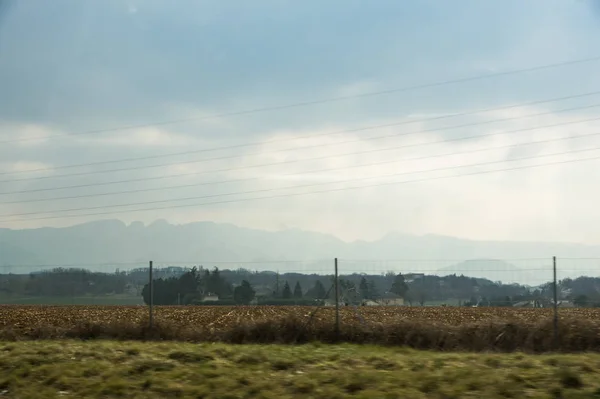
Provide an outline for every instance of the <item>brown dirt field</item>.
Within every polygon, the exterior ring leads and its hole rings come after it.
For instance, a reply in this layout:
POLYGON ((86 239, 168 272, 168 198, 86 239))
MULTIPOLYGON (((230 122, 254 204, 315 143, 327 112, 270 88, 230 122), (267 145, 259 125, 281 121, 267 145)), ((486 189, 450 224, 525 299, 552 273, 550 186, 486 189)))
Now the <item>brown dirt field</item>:
MULTIPOLYGON (((400 321, 414 321, 438 323, 449 325, 459 325, 484 322, 520 322, 535 323, 553 317, 553 309, 441 307, 393 307, 340 307, 341 323, 367 323, 392 323, 400 321)), ((92 323, 115 322, 140 322, 148 318, 148 308, 141 306, 52 306, 26 305, 0 305, 0 328, 29 329, 40 325, 64 328, 85 322, 92 323)), ((316 307, 297 306, 156 306, 154 312, 155 320, 182 326, 203 326, 217 329, 230 327, 242 323, 270 320, 281 320, 291 315, 307 319, 316 307)), ((600 308, 559 309, 559 318, 574 318, 600 322, 600 308)), ((313 319, 315 324, 331 322, 335 319, 335 310, 331 307, 323 307, 318 309, 313 319)))
POLYGON ((253 342, 269 343, 273 342, 300 343, 310 341, 372 343, 409 346, 424 349, 498 350, 502 351, 523 350, 536 352, 554 350, 571 351, 600 350, 600 309, 559 309, 559 342, 554 341, 551 309, 432 307, 344 307, 340 309, 341 328, 338 335, 335 331, 335 309, 330 307, 260 306, 233 307, 219 306, 155 307, 155 328, 148 329, 148 308, 141 306, 30 306, 8 305, 0 307, 0 340, 69 338, 158 339, 190 341, 253 342))

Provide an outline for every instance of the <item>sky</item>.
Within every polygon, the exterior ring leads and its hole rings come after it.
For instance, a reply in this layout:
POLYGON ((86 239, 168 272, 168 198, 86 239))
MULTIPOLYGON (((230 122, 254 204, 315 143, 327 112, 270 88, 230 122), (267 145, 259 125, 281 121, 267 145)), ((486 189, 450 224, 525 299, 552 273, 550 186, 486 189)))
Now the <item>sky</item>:
POLYGON ((55 0, 51 2, 0 0, 0 121, 0 227, 16 229, 68 225, 113 217, 127 222, 165 219, 172 223, 214 221, 267 230, 296 228, 333 234, 345 240, 375 240, 390 233, 435 234, 483 240, 554 241, 600 244, 600 224, 594 221, 600 199, 600 74, 600 59, 512 74, 506 72, 600 57, 600 3, 594 0, 462 1, 422 0, 240 1, 162 0, 55 0))

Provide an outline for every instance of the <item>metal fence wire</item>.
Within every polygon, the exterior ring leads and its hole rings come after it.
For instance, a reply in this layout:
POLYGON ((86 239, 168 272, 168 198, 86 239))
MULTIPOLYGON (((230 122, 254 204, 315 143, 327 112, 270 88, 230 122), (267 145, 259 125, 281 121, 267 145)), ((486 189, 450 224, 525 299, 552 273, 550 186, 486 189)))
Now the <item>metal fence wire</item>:
POLYGON ((339 335, 341 313, 366 327, 369 319, 365 317, 368 307, 487 307, 552 309, 555 340, 559 338, 558 322, 561 308, 600 308, 600 259, 594 258, 548 258, 505 259, 344 259, 215 262, 211 261, 177 261, 123 262, 98 264, 8 265, 0 266, 0 304, 81 305, 147 305, 150 326, 156 321, 156 305, 255 305, 274 306, 291 305, 312 307, 306 322, 307 329, 324 308, 328 314, 335 314, 335 328, 339 335))

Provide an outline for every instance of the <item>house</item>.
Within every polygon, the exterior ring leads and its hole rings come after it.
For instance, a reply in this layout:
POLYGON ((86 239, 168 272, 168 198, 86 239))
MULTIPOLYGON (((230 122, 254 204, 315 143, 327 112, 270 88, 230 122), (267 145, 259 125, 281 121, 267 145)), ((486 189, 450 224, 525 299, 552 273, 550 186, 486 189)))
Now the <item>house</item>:
MULTIPOLYGON (((336 304, 335 300, 329 299, 325 299, 324 302, 324 306, 335 306, 336 304)), ((341 304, 340 302, 340 306, 343 306, 342 302, 341 304)))
POLYGON ((360 304, 363 306, 382 306, 382 304, 376 301, 370 300, 365 300, 360 304))
POLYGON ((576 306, 570 301, 559 301, 558 300, 557 307, 562 308, 573 308, 576 306))
POLYGON ((377 301, 379 304, 386 306, 403 306, 404 304, 404 298, 396 294, 389 292, 385 292, 377 301))
POLYGON ((207 293, 204 297, 202 301, 203 302, 214 302, 219 301, 219 296, 213 293, 207 293))

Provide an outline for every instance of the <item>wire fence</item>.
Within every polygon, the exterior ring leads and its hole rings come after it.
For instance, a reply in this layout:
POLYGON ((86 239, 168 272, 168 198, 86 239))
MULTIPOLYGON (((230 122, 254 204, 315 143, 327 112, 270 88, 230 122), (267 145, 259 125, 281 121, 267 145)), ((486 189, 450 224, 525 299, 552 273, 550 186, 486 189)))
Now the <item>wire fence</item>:
MULTIPOLYGON (((557 286, 557 300, 560 306, 600 306, 600 258, 561 258, 557 260, 555 282, 553 258, 495 259, 464 260, 456 259, 352 259, 340 258, 338 262, 338 278, 335 279, 335 263, 333 259, 312 260, 200 261, 153 261, 153 278, 158 285, 166 281, 175 282, 194 270, 196 283, 173 288, 177 294, 163 297, 164 286, 156 286, 153 294, 156 305, 244 304, 249 301, 233 298, 234 289, 246 281, 252 289, 252 299, 249 303, 257 305, 312 304, 316 301, 326 306, 333 306, 337 301, 343 306, 350 304, 360 306, 396 305, 409 306, 517 306, 550 307, 554 299, 553 284, 557 286), (339 290, 337 298, 333 290, 337 282, 339 290)), ((0 266, 0 304, 143 305, 149 302, 144 296, 144 287, 149 288, 149 261, 134 261, 87 264, 63 263, 50 264, 8 265, 0 266)))
POLYGON ((450 259, 342 259, 315 260, 262 260, 241 262, 205 261, 142 261, 87 264, 56 263, 56 264, 0 265, 0 305, 134 305, 147 307, 149 323, 153 327, 155 306, 196 306, 201 313, 204 306, 210 314, 218 306, 243 307, 235 321, 244 320, 240 315, 251 307, 259 308, 285 306, 306 307, 301 313, 308 316, 306 323, 310 324, 321 309, 329 309, 324 312, 339 332, 341 315, 366 325, 365 317, 372 319, 374 307, 385 307, 386 312, 406 312, 401 309, 420 307, 425 310, 432 307, 489 308, 520 309, 525 308, 538 309, 545 315, 553 314, 555 339, 558 339, 559 314, 562 308, 600 308, 600 258, 559 258, 487 259, 470 260, 450 259))

